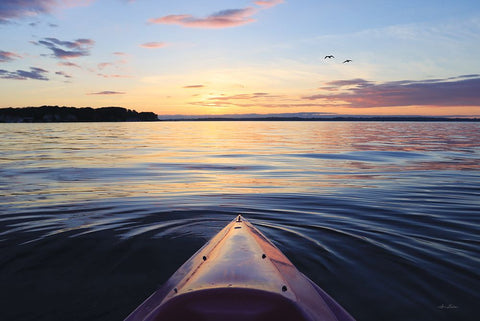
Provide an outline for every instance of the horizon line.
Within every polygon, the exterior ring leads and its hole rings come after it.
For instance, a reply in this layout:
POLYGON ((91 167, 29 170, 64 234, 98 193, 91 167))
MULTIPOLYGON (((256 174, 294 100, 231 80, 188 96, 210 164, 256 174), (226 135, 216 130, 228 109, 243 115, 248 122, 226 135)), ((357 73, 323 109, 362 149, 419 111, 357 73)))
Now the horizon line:
MULTIPOLYGON (((475 119, 480 118, 480 115, 458 115, 453 114, 447 115, 430 115, 408 114, 392 114, 388 115, 380 114, 343 114, 327 112, 310 112, 276 113, 237 113, 233 114, 229 113, 223 114, 159 114, 149 111, 138 111, 141 112, 153 113, 161 120, 178 120, 201 119, 212 119, 229 118, 233 119, 266 118, 287 118, 310 119, 350 118, 418 118, 467 119, 475 119)), ((0 107, 0 109, 9 109, 38 108, 46 107, 69 108, 78 108, 76 109, 87 108, 97 109, 106 108, 121 108, 129 110, 137 111, 137 109, 131 107, 113 106, 104 106, 98 107, 84 106, 80 107, 72 106, 46 105, 39 105, 41 106, 5 107, 0 107)))

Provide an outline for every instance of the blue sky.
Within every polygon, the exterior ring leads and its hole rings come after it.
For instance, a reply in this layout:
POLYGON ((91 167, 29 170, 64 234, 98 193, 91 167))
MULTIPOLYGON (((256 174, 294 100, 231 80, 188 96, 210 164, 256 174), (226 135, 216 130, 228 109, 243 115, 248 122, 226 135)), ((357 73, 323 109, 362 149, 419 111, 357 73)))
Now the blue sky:
POLYGON ((170 1, 138 0, 1 0, 0 8, 0 107, 51 105, 82 106, 119 106, 164 114, 195 114, 290 113, 313 112, 346 114, 453 115, 480 116, 480 1, 332 1, 280 0, 250 1, 228 0, 170 1))

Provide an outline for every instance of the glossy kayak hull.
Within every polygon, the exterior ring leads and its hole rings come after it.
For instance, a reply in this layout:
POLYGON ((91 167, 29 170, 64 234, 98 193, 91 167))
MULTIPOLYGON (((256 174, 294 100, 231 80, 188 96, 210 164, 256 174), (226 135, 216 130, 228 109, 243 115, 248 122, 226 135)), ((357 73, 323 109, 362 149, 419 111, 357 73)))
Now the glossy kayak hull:
POLYGON ((179 320, 296 320, 355 321, 352 317, 337 303, 314 283, 299 271, 295 267, 268 239, 251 224, 240 215, 215 236, 174 273, 170 279, 131 314, 124 320, 129 321, 179 320))

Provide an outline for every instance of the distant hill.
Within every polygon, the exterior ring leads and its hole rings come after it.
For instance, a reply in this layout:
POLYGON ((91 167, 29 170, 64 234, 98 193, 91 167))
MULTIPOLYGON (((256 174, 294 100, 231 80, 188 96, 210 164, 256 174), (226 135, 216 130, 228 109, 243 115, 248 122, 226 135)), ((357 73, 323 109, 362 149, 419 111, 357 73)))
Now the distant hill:
POLYGON ((90 107, 79 108, 75 107, 42 106, 40 107, 8 108, 0 108, 0 122, 7 123, 31 123, 54 122, 115 122, 138 121, 158 121, 158 116, 152 112, 139 112, 121 107, 104 107, 95 109, 90 107))
POLYGON ((185 117, 179 118, 171 117, 167 119, 163 119, 160 115, 160 121, 190 121, 194 122, 211 121, 298 121, 339 122, 386 122, 480 122, 480 118, 469 118, 421 116, 349 116, 327 117, 294 117, 274 116, 268 116, 251 117, 211 117, 185 117))
POLYGON ((351 121, 355 122, 370 121, 418 122, 441 122, 448 121, 479 122, 480 118, 473 118, 422 116, 362 116, 340 115, 310 115, 308 112, 301 116, 285 114, 273 114, 261 115, 257 114, 233 115, 226 115, 214 116, 210 115, 198 116, 177 115, 167 116, 159 116, 152 112, 139 112, 121 107, 107 107, 97 108, 85 107, 81 108, 73 107, 45 106, 39 107, 7 108, 0 108, 0 123, 33 123, 56 122, 113 122, 146 121, 159 121, 351 121))

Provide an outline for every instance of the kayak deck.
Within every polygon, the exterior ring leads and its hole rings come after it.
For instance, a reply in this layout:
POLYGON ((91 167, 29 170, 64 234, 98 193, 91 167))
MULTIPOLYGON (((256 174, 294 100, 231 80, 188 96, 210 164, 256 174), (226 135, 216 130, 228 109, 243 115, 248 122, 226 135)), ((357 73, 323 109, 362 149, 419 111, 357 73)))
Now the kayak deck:
POLYGON ((262 234, 240 215, 214 237, 183 265, 177 271, 163 286, 127 317, 126 321, 181 320, 296 320, 353 321, 352 317, 331 298, 303 274, 262 234))

